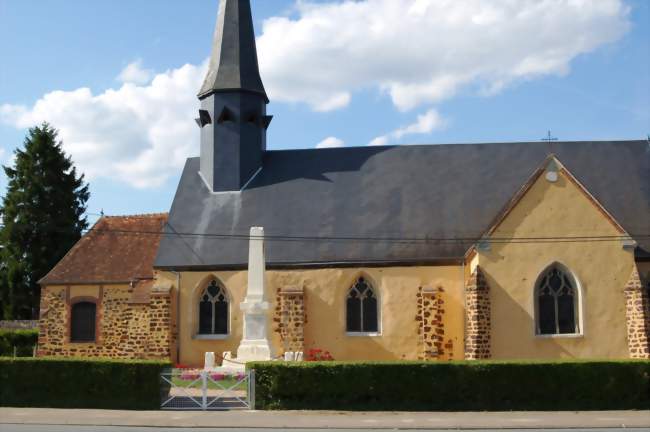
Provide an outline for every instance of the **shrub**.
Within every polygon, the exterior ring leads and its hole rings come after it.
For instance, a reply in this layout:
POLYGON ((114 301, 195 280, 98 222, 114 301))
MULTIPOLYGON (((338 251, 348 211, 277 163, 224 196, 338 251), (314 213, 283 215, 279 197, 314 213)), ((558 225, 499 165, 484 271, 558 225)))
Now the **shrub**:
POLYGON ((411 411, 524 410, 581 410, 650 409, 650 361, 574 361, 570 362, 417 362, 382 363, 376 362, 354 363, 334 362, 296 363, 262 362, 248 364, 256 373, 256 407, 262 409, 404 410, 411 411))
POLYGON ((17 357, 31 357, 33 354, 33 350, 38 340, 38 330, 0 330, 0 356, 14 356, 14 346, 16 350, 15 352, 17 357))
POLYGON ((160 405, 161 389, 160 374, 169 364, 164 362, 66 359, 34 358, 5 358, 0 359, 0 406, 25 407, 80 408, 117 409, 158 409, 160 405))

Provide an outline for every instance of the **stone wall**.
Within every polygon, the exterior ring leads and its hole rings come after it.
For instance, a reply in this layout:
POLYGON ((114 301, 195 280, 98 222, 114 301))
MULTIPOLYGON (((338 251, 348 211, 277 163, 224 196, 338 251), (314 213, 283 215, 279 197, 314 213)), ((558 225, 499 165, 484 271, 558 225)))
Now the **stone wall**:
POLYGON ((420 287, 417 296, 417 312, 416 319, 419 323, 418 334, 421 340, 420 347, 419 360, 435 360, 444 358, 446 353, 445 348, 453 348, 453 346, 444 343, 444 339, 445 333, 443 320, 444 308, 444 301, 441 296, 442 288, 420 287))
POLYGON ((0 320, 0 330, 30 330, 37 329, 39 324, 38 320, 0 320))
POLYGON ((41 294, 41 306, 38 356, 85 357, 96 357, 122 359, 169 359, 171 352, 171 300, 169 292, 155 293, 146 304, 133 304, 131 300, 133 296, 133 288, 127 285, 117 286, 97 286, 94 291, 87 286, 85 290, 96 293, 91 295, 78 296, 74 294, 74 287, 58 286, 43 287, 41 294), (79 300, 95 302, 97 306, 96 339, 94 343, 70 343, 70 307, 79 300))
POLYGON ((306 323, 306 318, 304 306, 304 289, 299 286, 289 286, 278 289, 274 321, 276 330, 280 335, 284 352, 304 352, 304 326, 306 323))
POLYGON ((491 356, 491 315, 490 292, 489 287, 479 266, 477 266, 466 285, 466 319, 465 342, 465 359, 469 360, 484 359, 489 359, 491 356))
POLYGON ((648 297, 648 291, 644 288, 640 278, 638 270, 635 266, 624 290, 626 299, 626 313, 627 335, 630 358, 645 359, 650 359, 650 344, 649 340, 650 332, 650 300, 648 297))

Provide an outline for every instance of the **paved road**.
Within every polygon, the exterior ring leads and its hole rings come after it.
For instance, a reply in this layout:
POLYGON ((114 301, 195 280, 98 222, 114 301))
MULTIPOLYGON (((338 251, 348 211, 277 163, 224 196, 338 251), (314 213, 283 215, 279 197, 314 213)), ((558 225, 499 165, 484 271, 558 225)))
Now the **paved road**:
POLYGON ((581 429, 615 430, 619 428, 643 428, 650 432, 650 411, 551 412, 339 412, 297 411, 238 411, 216 412, 73 410, 19 408, 0 408, 0 432, 7 430, 44 432, 92 430, 100 432, 107 431, 137 431, 150 429, 179 431, 200 428, 204 430, 325 430, 329 429, 346 430, 398 430, 403 429, 438 430, 451 429, 455 430, 472 429, 499 430, 569 429, 575 431, 581 429))
MULTIPOLYGON (((0 425, 0 432, 152 432, 152 428, 117 427, 95 426, 60 426, 38 425, 0 425)), ((507 432, 534 432, 541 431, 564 432, 613 432, 624 431, 629 432, 629 429, 518 429, 511 429, 507 432)), ((158 432, 187 432, 191 431, 214 432, 232 431, 234 429, 190 428, 154 428, 158 432)), ((286 429, 248 428, 237 428, 236 432, 265 432, 286 431, 286 429)), ((388 429, 334 429, 338 432, 358 432, 362 431, 373 432, 384 432, 388 429)), ((329 430, 333 429, 292 429, 292 432, 316 432, 329 430)), ((650 432, 650 428, 638 428, 632 430, 635 432, 650 432)), ((503 430, 491 429, 487 429, 480 432, 503 432, 503 430)), ((462 431, 475 432, 476 428, 471 430, 454 430, 454 432, 462 431)), ((429 429, 429 431, 440 431, 442 430, 429 429)), ((421 428, 420 431, 426 431, 421 428)))

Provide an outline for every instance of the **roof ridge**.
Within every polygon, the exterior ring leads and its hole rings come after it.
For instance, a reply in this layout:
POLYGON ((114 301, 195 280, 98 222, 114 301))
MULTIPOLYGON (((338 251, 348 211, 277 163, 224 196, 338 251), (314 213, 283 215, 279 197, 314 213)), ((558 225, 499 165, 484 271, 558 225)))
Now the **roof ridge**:
POLYGON ((101 217, 103 218, 111 219, 126 218, 147 218, 164 217, 168 217, 170 213, 166 212, 160 212, 156 213, 142 213, 138 214, 118 215, 105 215, 101 217))
MULTIPOLYGON (((340 147, 314 148, 314 147, 279 149, 268 149, 267 153, 291 152, 308 151, 322 151, 326 150, 331 151, 346 149, 358 150, 359 149, 381 149, 427 147, 479 146, 498 145, 528 145, 532 144, 541 145, 548 145, 548 143, 541 140, 533 140, 531 141, 481 141, 426 143, 402 143, 372 146, 368 145, 348 145, 340 147)), ((564 144, 637 144, 641 142, 647 142, 647 139, 596 139, 594 140, 565 140, 553 141, 551 145, 564 144)))

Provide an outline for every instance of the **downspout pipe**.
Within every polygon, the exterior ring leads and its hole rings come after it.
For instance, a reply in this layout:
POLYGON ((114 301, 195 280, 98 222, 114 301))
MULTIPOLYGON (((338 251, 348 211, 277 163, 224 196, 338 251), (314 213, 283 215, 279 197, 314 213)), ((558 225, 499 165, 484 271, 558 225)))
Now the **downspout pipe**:
POLYGON ((467 331, 467 303, 466 280, 466 276, 465 272, 466 262, 466 257, 462 261, 461 271, 463 300, 464 309, 463 312, 463 327, 462 331, 463 337, 463 351, 462 349, 463 355, 463 360, 465 360, 466 345, 467 331))
POLYGON ((181 328, 180 326, 181 302, 181 297, 180 292, 181 288, 180 284, 181 280, 181 273, 171 270, 170 272, 176 276, 176 286, 177 290, 176 297, 176 317, 175 315, 176 323, 175 322, 176 330, 176 362, 177 364, 181 363, 180 358, 180 344, 181 336, 180 332, 181 328))

